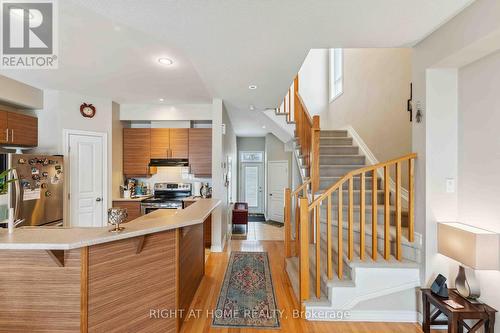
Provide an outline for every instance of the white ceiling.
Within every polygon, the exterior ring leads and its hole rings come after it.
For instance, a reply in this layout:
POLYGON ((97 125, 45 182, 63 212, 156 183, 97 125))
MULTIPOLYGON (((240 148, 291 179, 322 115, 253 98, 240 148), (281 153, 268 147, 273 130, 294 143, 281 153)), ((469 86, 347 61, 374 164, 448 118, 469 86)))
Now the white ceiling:
POLYGON ((265 120, 259 112, 248 109, 251 104, 261 110, 267 107, 277 107, 310 48, 346 47, 403 47, 413 45, 460 11, 474 0, 221 0, 65 0, 60 2, 60 69, 56 71, 1 71, 6 75, 42 88, 62 89, 111 98, 119 103, 157 103, 159 97, 165 98, 167 103, 205 103, 216 97, 223 99, 238 135, 260 135, 266 132, 262 127, 265 120), (173 67, 163 67, 154 62, 158 56, 167 56, 176 61, 173 67), (257 84, 258 90, 248 90, 249 84, 257 84))

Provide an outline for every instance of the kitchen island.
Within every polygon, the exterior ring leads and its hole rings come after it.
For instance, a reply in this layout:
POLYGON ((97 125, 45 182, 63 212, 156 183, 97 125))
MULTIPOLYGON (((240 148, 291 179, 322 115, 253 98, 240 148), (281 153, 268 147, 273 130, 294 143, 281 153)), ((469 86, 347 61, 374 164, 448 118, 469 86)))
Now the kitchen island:
POLYGON ((217 199, 202 199, 183 210, 158 210, 123 225, 126 229, 119 233, 108 232, 109 227, 101 228, 35 228, 17 229, 11 236, 4 231, 0 232, 0 323, 0 332, 178 332, 182 322, 182 315, 188 308, 204 273, 204 254, 203 239, 205 222, 220 203, 217 199))

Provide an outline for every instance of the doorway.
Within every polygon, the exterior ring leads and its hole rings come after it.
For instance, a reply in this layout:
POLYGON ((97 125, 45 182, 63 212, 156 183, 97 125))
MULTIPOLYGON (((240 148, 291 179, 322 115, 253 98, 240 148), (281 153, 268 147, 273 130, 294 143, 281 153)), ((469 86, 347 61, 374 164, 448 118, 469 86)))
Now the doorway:
POLYGON ((241 152, 240 159, 240 196, 239 194, 240 201, 248 203, 249 213, 258 214, 264 214, 264 208, 263 192, 264 184, 264 165, 263 160, 264 152, 241 152))
POLYGON ((269 161, 268 164, 268 212, 268 219, 278 222, 284 223, 284 190, 289 186, 289 182, 288 161, 269 161))
POLYGON ((69 181, 66 187, 67 195, 67 213, 66 215, 70 220, 64 224, 74 227, 102 227, 106 225, 107 207, 107 134, 103 133, 69 130, 64 130, 65 156, 66 169, 69 174, 69 181))

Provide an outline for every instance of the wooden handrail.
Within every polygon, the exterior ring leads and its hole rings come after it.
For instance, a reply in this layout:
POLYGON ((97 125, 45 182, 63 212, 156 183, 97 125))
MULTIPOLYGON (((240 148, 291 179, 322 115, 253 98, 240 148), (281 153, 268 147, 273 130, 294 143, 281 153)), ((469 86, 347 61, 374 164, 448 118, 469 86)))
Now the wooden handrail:
POLYGON ((297 239, 292 237, 292 215, 293 203, 295 203, 295 235, 297 236, 299 233, 299 200, 300 196, 307 198, 308 196, 308 187, 311 183, 310 178, 306 178, 304 183, 300 184, 296 189, 292 191, 289 187, 285 189, 284 211, 284 223, 285 257, 291 257, 293 248, 295 249, 295 254, 299 253, 298 252, 298 248, 299 244, 297 239), (296 246, 292 248, 292 242, 296 242, 296 246))
MULTIPOLYGON (((391 254, 391 214, 394 218, 395 238, 395 250, 394 257, 398 260, 402 260, 402 163, 408 163, 408 231, 407 238, 409 242, 414 242, 414 164, 417 154, 414 153, 373 165, 360 168, 349 172, 332 185, 308 205, 307 199, 300 199, 299 259, 300 281, 300 298, 301 302, 309 299, 309 291, 310 276, 301 270, 309 269, 309 249, 310 235, 315 233, 314 260, 317 262, 313 280, 315 284, 314 292, 316 297, 321 297, 321 275, 324 270, 330 280, 333 276, 333 261, 332 250, 333 246, 332 209, 332 195, 337 194, 337 275, 339 279, 343 279, 343 260, 355 260, 354 241, 355 223, 359 223, 359 258, 362 262, 366 257, 367 246, 365 238, 366 216, 366 206, 372 206, 371 221, 372 225, 371 258, 376 261, 378 248, 378 223, 377 219, 378 195, 379 188, 378 183, 378 170, 383 169, 384 218, 383 229, 383 258, 389 261, 391 254), (327 259, 325 268, 321 266, 321 214, 321 205, 325 200, 327 205, 326 222, 327 259), (391 213, 390 178, 391 169, 395 174, 395 184, 394 211, 391 213), (372 176, 372 189, 371 204, 366 203, 366 175, 372 176), (354 182, 359 179, 359 203, 354 203, 354 182), (346 257, 344 257, 344 221, 347 221, 347 250, 346 257), (354 206, 359 207, 359 221, 354 221, 354 206), (344 220, 344 210, 347 206, 347 220, 344 220), (309 225, 311 213, 314 217, 313 224, 309 225), (347 200, 345 201, 344 194, 347 186, 347 200)), ((311 178, 311 188, 314 182, 311 178)))

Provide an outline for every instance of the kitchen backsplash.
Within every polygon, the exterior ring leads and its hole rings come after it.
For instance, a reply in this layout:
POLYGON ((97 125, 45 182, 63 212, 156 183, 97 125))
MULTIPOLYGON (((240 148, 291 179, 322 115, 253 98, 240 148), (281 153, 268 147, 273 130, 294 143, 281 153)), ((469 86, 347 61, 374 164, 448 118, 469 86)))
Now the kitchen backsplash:
POLYGON ((207 181, 211 187, 212 178, 197 178, 193 175, 189 173, 189 167, 157 167, 157 173, 153 175, 149 178, 137 178, 138 182, 141 183, 148 184, 148 187, 152 190, 154 183, 165 182, 177 182, 192 183, 197 181, 206 183, 207 181))

